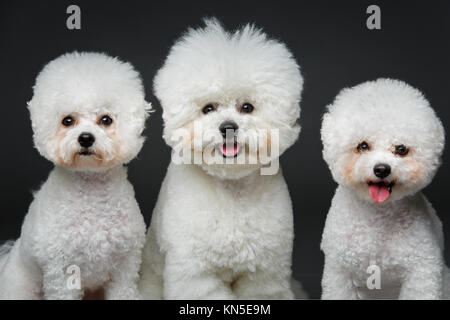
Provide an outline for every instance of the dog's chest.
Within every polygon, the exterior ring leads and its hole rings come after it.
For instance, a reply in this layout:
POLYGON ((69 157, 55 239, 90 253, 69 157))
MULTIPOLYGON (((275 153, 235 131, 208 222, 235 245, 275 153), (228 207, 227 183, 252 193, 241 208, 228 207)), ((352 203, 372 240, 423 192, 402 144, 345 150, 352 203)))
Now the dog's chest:
POLYGON ((196 233, 197 238, 200 234, 202 239, 198 238, 200 244, 197 248, 200 254, 213 265, 219 268, 229 268, 236 272, 249 270, 254 271, 258 264, 263 263, 265 259, 273 254, 282 252, 279 247, 285 237, 290 236, 285 232, 281 232, 282 227, 277 218, 278 212, 273 212, 267 207, 243 197, 230 196, 218 200, 209 208, 213 214, 208 214, 204 217, 202 225, 203 232, 196 233))
POLYGON ((204 254, 212 263, 220 267, 236 269, 255 269, 256 258, 260 253, 261 249, 257 234, 261 234, 255 225, 243 217, 232 219, 228 218, 221 218, 220 221, 211 221, 211 233, 209 233, 203 247, 205 251, 204 254))
POLYGON ((328 241, 328 253, 336 254, 347 269, 352 270, 356 280, 365 281, 373 268, 377 268, 382 271, 384 275, 392 275, 394 279, 389 279, 389 282, 395 282, 401 274, 405 267, 404 262, 409 253, 414 251, 414 246, 412 241, 414 219, 410 218, 409 212, 398 210, 382 214, 379 212, 367 212, 363 215, 354 210, 364 210, 354 206, 334 217, 335 221, 334 230, 328 237, 334 241, 328 241))
POLYGON ((398 255, 402 253, 398 251, 397 246, 404 241, 403 237, 404 231, 396 229, 392 226, 372 226, 363 222, 353 221, 347 225, 343 232, 339 234, 336 240, 339 244, 337 250, 345 263, 357 269, 362 268, 365 270, 368 266, 376 264, 381 267, 391 267, 396 265, 398 255))
POLYGON ((100 269, 107 266, 113 259, 126 253, 129 244, 134 237, 130 229, 129 220, 130 210, 132 206, 126 196, 120 197, 106 187, 93 185, 81 188, 75 192, 66 193, 65 196, 46 204, 44 210, 51 214, 45 214, 48 220, 43 228, 47 234, 45 238, 48 243, 46 247, 49 255, 53 255, 56 252, 61 252, 66 263, 69 264, 84 265, 85 270, 93 267, 100 269))

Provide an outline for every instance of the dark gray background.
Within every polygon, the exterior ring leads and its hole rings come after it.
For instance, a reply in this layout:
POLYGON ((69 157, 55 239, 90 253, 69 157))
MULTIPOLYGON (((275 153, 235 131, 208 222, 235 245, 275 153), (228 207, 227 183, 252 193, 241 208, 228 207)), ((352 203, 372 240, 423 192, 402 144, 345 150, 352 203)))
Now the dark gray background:
MULTIPOLYGON (((247 22, 254 22, 271 36, 282 40, 290 47, 302 68, 305 79, 301 117, 302 131, 299 141, 284 154, 281 161, 293 201, 295 216, 294 276, 301 280, 313 299, 319 297, 323 258, 319 245, 326 215, 335 187, 328 170, 322 158, 319 130, 322 113, 341 88, 380 77, 389 77, 401 79, 421 89, 431 102, 446 127, 450 128, 449 85, 450 1, 371 1, 229 1, 165 1, 9 1, 0 3, 0 102, 1 114, 0 135, 1 139, 0 192, 0 241, 19 237, 21 223, 32 198, 31 194, 46 178, 53 165, 38 154, 32 143, 32 134, 26 102, 31 99, 34 79, 45 63, 61 54, 75 50, 84 51, 102 51, 131 62, 141 73, 145 82, 147 97, 156 110, 148 122, 146 133, 148 139, 138 159, 130 164, 129 176, 135 187, 137 199, 148 223, 170 158, 170 151, 161 138, 162 131, 161 108, 152 93, 152 80, 174 40, 189 26, 198 26, 203 16, 215 16, 222 20, 228 28, 235 28, 247 22), (380 5, 382 10, 382 31, 370 31, 365 27, 367 6, 374 3, 380 5), (66 27, 66 7, 75 3, 82 9, 82 31, 69 31, 66 27)), ((449 197, 449 151, 444 154, 444 163, 433 182, 425 191, 444 223, 448 245, 450 236, 449 197)), ((446 250, 446 258, 450 263, 450 249, 446 250)))

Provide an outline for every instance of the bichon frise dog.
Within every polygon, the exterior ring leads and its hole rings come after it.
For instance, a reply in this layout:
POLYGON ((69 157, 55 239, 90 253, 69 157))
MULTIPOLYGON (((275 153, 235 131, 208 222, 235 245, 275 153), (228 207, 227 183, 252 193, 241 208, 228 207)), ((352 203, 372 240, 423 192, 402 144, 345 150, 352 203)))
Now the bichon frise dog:
POLYGON ((0 299, 82 299, 93 295, 110 299, 136 299, 140 297, 137 285, 142 249, 145 239, 145 225, 134 195, 133 187, 127 179, 126 169, 123 165, 133 159, 142 147, 144 139, 141 135, 150 106, 145 100, 144 92, 140 77, 131 65, 99 53, 72 53, 61 56, 47 64, 37 78, 32 99, 29 103, 35 145, 38 151, 56 165, 47 180, 36 193, 23 224, 20 237, 9 250, 3 249, 3 255, 0 259, 0 299))
POLYGON ((293 238, 293 213, 287 186, 280 170, 270 170, 280 154, 296 141, 301 127, 297 123, 300 111, 299 105, 303 82, 298 66, 289 50, 280 42, 268 39, 263 32, 249 25, 233 33, 226 32, 217 20, 206 20, 206 27, 188 31, 172 48, 163 67, 159 71, 155 79, 155 92, 162 105, 165 125, 164 138, 174 151, 152 218, 143 255, 142 277, 140 287, 145 298, 188 299, 288 299, 294 297, 290 285, 293 238), (184 157, 193 155, 194 160, 175 162, 178 151, 184 157), (272 160, 271 168, 261 167, 272 160))
POLYGON ((442 224, 421 190, 430 183, 440 164, 440 159, 444 146, 444 131, 443 126, 428 102, 419 91, 402 82, 388 79, 381 79, 342 90, 324 116, 321 133, 324 146, 323 154, 335 181, 339 184, 332 202, 325 226, 321 247, 326 256, 322 283, 324 299, 394 298, 407 299, 436 299, 449 297, 450 279, 443 255, 443 237, 442 224))

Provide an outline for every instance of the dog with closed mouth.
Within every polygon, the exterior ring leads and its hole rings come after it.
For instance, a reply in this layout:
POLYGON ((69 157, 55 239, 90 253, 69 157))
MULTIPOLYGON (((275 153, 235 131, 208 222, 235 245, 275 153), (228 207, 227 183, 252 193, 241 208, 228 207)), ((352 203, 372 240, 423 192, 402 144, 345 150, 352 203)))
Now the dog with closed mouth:
POLYGON ((260 30, 249 24, 234 32, 227 32, 217 20, 209 19, 204 28, 190 29, 172 48, 162 68, 158 71, 154 83, 155 93, 163 108, 164 140, 175 150, 182 149, 184 155, 194 154, 193 163, 175 163, 173 155, 153 213, 144 251, 140 287, 145 299, 290 299, 294 297, 291 287, 291 267, 293 239, 293 215, 290 197, 281 169, 269 174, 261 174, 264 165, 275 160, 296 141, 301 127, 297 123, 300 112, 299 104, 303 81, 297 64, 285 45, 269 38, 260 30), (269 145, 279 147, 266 154, 269 145), (269 135, 267 131, 277 132, 269 135))
POLYGON ((450 274, 443 257, 444 242, 442 224, 431 205, 421 191, 431 182, 440 164, 445 142, 443 126, 428 102, 418 90, 401 81, 388 79, 378 79, 342 91, 328 108, 323 118, 321 133, 323 144, 323 155, 338 186, 328 214, 322 240, 321 247, 325 255, 325 263, 322 284, 322 299, 435 299, 450 298, 450 274), (379 279, 369 278, 372 273, 379 279))
POLYGON ((144 141, 142 134, 150 106, 146 101, 141 79, 138 73, 130 64, 100 53, 75 53, 63 55, 48 63, 37 77, 33 97, 29 103, 35 145, 39 153, 56 165, 47 180, 34 195, 34 199, 24 220, 20 238, 12 244, 7 244, 0 249, 0 299, 86 299, 93 298, 116 299, 141 299, 137 286, 142 250, 145 238, 145 225, 124 165, 133 159, 141 149, 144 141))

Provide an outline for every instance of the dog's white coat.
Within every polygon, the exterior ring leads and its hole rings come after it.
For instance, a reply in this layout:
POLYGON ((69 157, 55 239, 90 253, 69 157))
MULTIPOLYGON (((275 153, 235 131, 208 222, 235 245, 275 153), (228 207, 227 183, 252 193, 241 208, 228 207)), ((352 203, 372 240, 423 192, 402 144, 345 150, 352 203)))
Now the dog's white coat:
MULTIPOLYGON (((140 288, 145 298, 188 299, 289 299, 294 297, 290 286, 293 232, 293 216, 291 202, 286 183, 280 170, 274 175, 260 175, 261 164, 249 165, 199 165, 170 163, 152 218, 144 251, 140 288)), ((265 34, 249 25, 234 33, 225 32, 217 21, 208 20, 204 29, 191 30, 174 45, 164 65, 155 78, 155 91, 162 104, 165 124, 164 139, 172 147, 177 143, 172 140, 173 132, 195 121, 201 122, 203 130, 217 131, 223 121, 234 120, 239 126, 237 140, 242 131, 254 128, 280 129, 280 154, 296 141, 300 128, 296 123, 300 111, 299 104, 303 81, 296 63, 284 45, 276 41, 267 39, 265 34), (256 108, 252 114, 240 114, 235 107, 248 101, 256 108), (217 103, 217 110, 205 116, 201 110, 207 103, 217 103)))
POLYGON ((321 247, 325 255, 325 264, 322 282, 322 299, 396 298, 405 299, 431 299, 450 298, 450 275, 443 258, 444 242, 441 222, 430 204, 420 190, 430 183, 439 165, 444 145, 444 131, 441 123, 421 93, 403 82, 386 79, 380 79, 342 91, 325 114, 322 127, 323 154, 335 180, 339 184, 331 204, 324 231, 321 247), (391 165, 392 172, 388 179, 395 181, 391 196, 383 203, 378 204, 372 201, 368 191, 367 180, 377 181, 373 173, 374 164, 381 162, 391 165), (373 265, 380 269, 381 289, 369 289, 367 281, 374 271, 368 268, 373 265), (410 148, 409 154, 403 158, 393 154, 393 145, 404 144, 410 148), (362 141, 368 142, 372 149, 356 157, 355 148, 362 141))
POLYGON ((40 153, 56 164, 47 180, 35 194, 23 224, 20 238, 11 246, 3 247, 0 259, 0 299, 82 299, 86 290, 91 292, 104 287, 105 299, 139 299, 140 295, 137 288, 138 274, 145 237, 145 225, 135 198, 133 188, 127 179, 127 172, 123 164, 134 158, 141 148, 144 139, 141 135, 149 107, 145 101, 141 81, 138 74, 131 65, 101 54, 91 53, 73 53, 64 55, 49 63, 37 78, 33 98, 29 104, 36 146, 40 153), (119 161, 110 167, 84 168, 68 168, 58 165, 58 159, 69 158, 78 147, 77 138, 82 131, 94 132, 96 140, 93 148, 101 153, 106 161, 114 155, 119 161), (55 140, 62 118, 68 114, 77 114, 83 121, 69 130, 59 145, 55 140), (109 136, 95 122, 97 117, 107 113, 113 117, 114 135, 109 136), (80 271, 81 288, 77 290, 77 271, 80 271), (120 155, 117 148, 120 144, 120 155))

